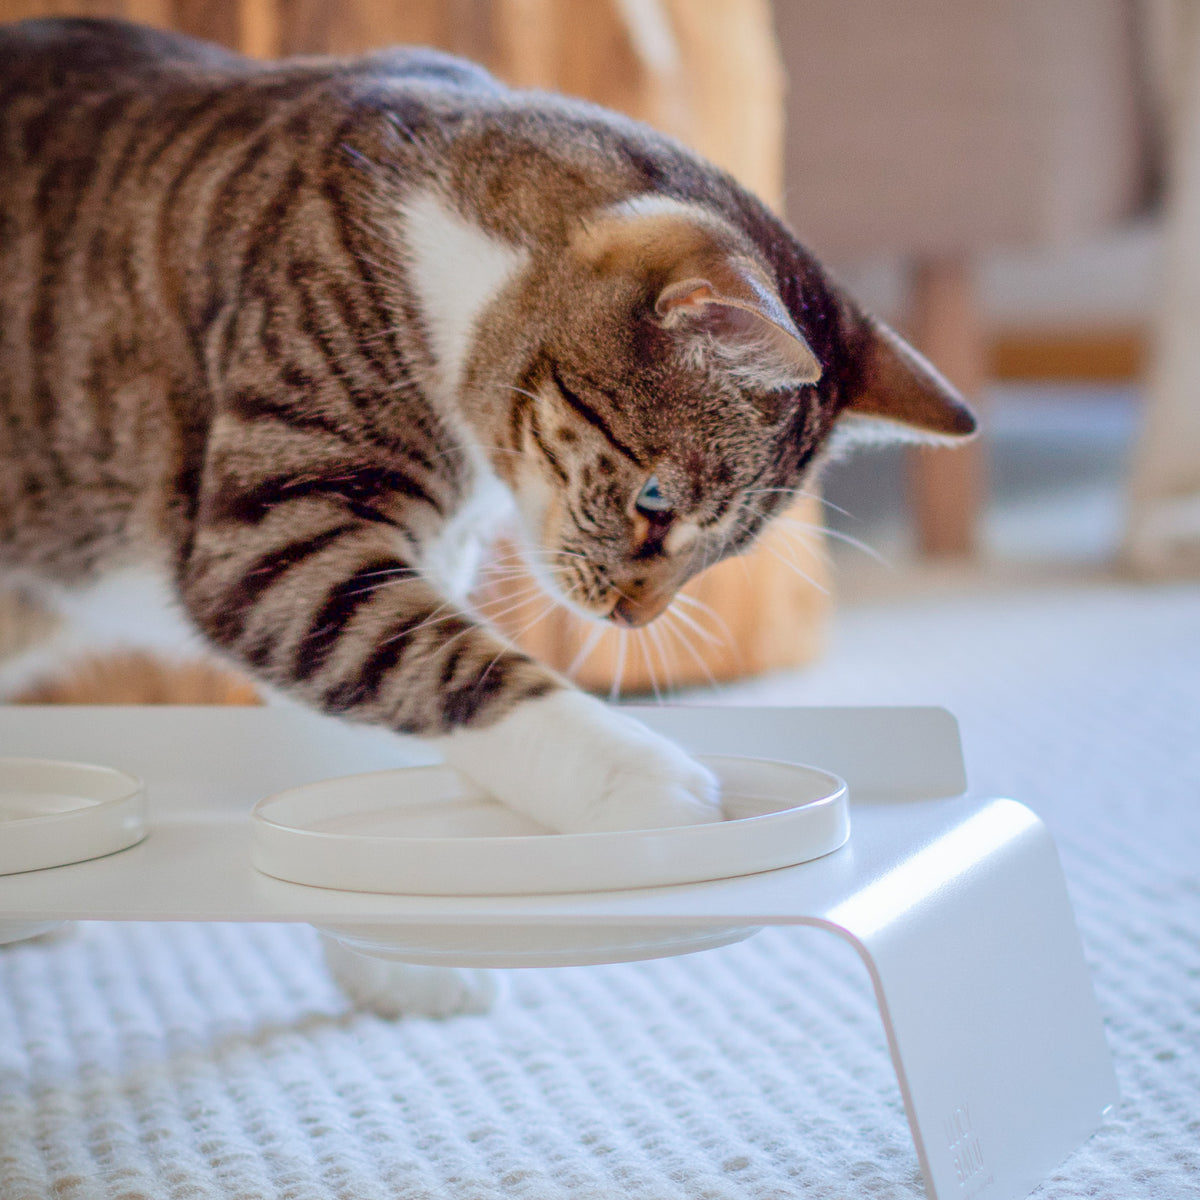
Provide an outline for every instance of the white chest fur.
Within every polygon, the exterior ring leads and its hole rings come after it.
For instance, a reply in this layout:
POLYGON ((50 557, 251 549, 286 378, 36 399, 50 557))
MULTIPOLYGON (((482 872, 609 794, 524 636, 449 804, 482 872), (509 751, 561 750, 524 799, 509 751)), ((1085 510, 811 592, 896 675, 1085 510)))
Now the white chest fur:
POLYGON ((527 265, 529 252, 496 238, 458 214, 437 194, 426 190, 407 200, 403 209, 406 266, 422 314, 446 399, 452 399, 458 392, 480 314, 527 265))
POLYGON ((468 500, 443 527, 435 540, 426 547, 422 556, 421 573, 447 597, 460 604, 464 602, 475 583, 485 551, 513 510, 511 494, 487 468, 480 469, 474 491, 468 500))

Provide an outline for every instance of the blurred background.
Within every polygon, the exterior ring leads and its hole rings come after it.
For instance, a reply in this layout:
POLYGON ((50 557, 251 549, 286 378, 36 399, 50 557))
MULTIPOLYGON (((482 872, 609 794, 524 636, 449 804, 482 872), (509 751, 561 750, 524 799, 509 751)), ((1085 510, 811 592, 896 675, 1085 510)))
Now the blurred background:
MULTIPOLYGON (((513 85, 554 87, 618 108, 683 138, 782 210, 799 235, 866 305, 897 326, 980 406, 984 433, 966 450, 879 448, 828 468, 820 486, 750 563, 722 564, 692 589, 703 637, 677 623, 670 636, 631 645, 614 631, 596 644, 561 611, 522 635, 532 650, 599 690, 629 694, 807 667, 828 655, 837 614, 903 597, 1170 578, 1200 571, 1200 408, 1193 395, 1200 350, 1200 17, 1188 0, 862 0, 242 0, 0 0, 0 19, 67 13, 122 16, 216 40, 263 58, 298 52, 353 53, 395 41, 433 44, 480 60, 513 85)), ((133 618, 125 583, 72 611, 70 630, 19 602, 0 600, 0 686, 25 698, 173 698, 172 686, 125 657, 112 673, 93 663, 82 693, 44 682, 79 652, 141 641, 169 659, 185 654, 177 626, 133 618), (53 651, 27 633, 58 627, 53 651)), ((244 685, 193 672, 179 699, 249 698, 244 685)))
MULTIPOLYGON (((920 0, 898 15, 882 5, 779 0, 774 16, 786 73, 785 209, 798 230, 867 305, 909 334, 979 404, 985 431, 977 446, 957 455, 891 450, 856 460, 827 475, 828 520, 838 530, 864 540, 896 566, 956 558, 991 577, 1000 568, 1062 572, 1183 570, 1187 538, 1156 527, 1146 511, 1175 487, 1194 495, 1200 442, 1181 454, 1180 481, 1151 478, 1173 468, 1159 441, 1187 436, 1194 423, 1167 410, 1194 408, 1188 383, 1162 374, 1175 319, 1190 325, 1196 313, 1178 311, 1191 284, 1169 279, 1164 260, 1168 221, 1186 201, 1172 163, 1188 139, 1190 5, 1151 2, 943 3, 920 0)), ((881 580, 861 559, 834 545, 854 577, 881 580)), ((1179 268, 1189 248, 1175 244, 1179 268)))

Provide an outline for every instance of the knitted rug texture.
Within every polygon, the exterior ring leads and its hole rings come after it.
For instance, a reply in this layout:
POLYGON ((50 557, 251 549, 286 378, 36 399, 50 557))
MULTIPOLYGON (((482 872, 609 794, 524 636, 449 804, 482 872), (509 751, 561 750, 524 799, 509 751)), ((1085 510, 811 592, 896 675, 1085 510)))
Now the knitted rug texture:
MULTIPOLYGON (((762 1200, 788 1197, 910 1199, 924 1192, 867 974, 848 946, 815 930, 768 930, 740 945, 677 959, 619 966, 506 972, 506 990, 490 1015, 388 1022, 353 1010, 326 976, 312 931, 290 926, 83 924, 61 936, 0 949, 0 1200, 561 1200, 762 1200)), ((1057 839, 1124 1098, 1097 1134, 1053 1172, 1036 1194, 1041 1198, 1200 1199, 1200 587, 1108 584, 913 599, 843 612, 828 659, 806 672, 759 680, 706 698, 723 703, 947 705, 961 721, 972 792, 1020 798, 1041 814, 1057 839)))

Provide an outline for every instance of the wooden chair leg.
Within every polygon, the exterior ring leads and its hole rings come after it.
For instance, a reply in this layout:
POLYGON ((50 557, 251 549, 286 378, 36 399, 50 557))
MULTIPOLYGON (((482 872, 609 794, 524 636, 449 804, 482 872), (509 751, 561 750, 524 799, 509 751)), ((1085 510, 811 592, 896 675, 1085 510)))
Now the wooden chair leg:
MULTIPOLYGON (((910 333, 914 343, 972 402, 978 404, 987 375, 986 342, 970 263, 964 258, 926 260, 918 264, 913 273, 910 333)), ((958 448, 916 447, 909 454, 908 483, 920 554, 930 556, 969 556, 977 550, 978 525, 984 490, 985 464, 982 443, 978 440, 958 448)))

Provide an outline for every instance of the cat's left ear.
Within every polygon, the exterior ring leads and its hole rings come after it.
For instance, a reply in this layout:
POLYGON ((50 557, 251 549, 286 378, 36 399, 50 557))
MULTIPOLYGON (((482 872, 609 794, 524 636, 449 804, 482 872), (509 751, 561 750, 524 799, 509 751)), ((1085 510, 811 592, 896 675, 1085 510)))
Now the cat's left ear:
POLYGON ((753 375, 768 387, 792 387, 816 383, 821 377, 822 365, 794 323, 783 304, 755 264, 737 255, 705 264, 703 274, 686 270, 663 286, 655 302, 655 312, 665 327, 679 330, 682 335, 699 337, 732 368, 753 375))
POLYGON ((977 429, 977 418, 958 391, 920 354, 884 323, 855 311, 854 319, 859 328, 849 353, 855 361, 854 384, 835 428, 834 443, 894 442, 955 443, 973 436, 977 429))

